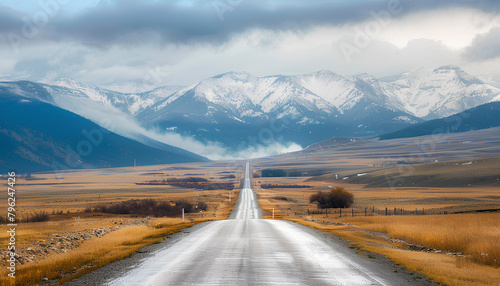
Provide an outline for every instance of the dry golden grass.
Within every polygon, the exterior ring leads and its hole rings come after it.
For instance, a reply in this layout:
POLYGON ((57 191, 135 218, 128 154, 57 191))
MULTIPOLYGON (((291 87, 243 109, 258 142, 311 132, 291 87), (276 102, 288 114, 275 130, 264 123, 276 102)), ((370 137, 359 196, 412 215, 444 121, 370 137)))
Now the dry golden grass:
MULTIPOLYGON (((31 244, 52 234, 63 231, 68 232, 76 232, 91 228, 105 228, 113 224, 114 218, 110 217, 104 218, 89 217, 86 219, 75 217, 75 218, 62 221, 55 221, 36 223, 26 223, 20 224, 18 228, 16 228, 16 246, 19 248, 27 248, 31 244)), ((4 232, 0 232, 0 249, 7 249, 8 233, 4 232)))
POLYGON ((52 255, 41 261, 18 266, 16 270, 16 278, 14 281, 3 272, 0 278, 0 284, 5 285, 34 285, 41 282, 43 278, 54 279, 60 279, 61 284, 112 262, 129 256, 139 249, 145 246, 162 240, 163 237, 186 227, 192 226, 196 222, 184 223, 180 223, 178 218, 160 228, 156 228, 144 226, 134 226, 123 228, 108 234, 100 238, 94 238, 84 242, 81 246, 70 252, 52 255), (69 272, 70 276, 66 276, 69 272))
POLYGON ((288 219, 291 221, 323 230, 328 231, 345 239, 351 242, 351 246, 354 248, 383 255, 389 258, 399 265, 431 279, 435 282, 445 285, 497 285, 500 280, 500 272, 498 267, 483 265, 476 263, 471 259, 466 257, 457 257, 441 253, 413 251, 405 249, 404 245, 400 243, 392 243, 380 236, 373 235, 362 228, 343 225, 324 224, 323 222, 316 222, 306 221, 302 219, 288 219))
MULTIPOLYGON (((129 256, 142 247, 159 242, 166 236, 180 230, 208 220, 212 220, 214 218, 198 219, 184 223, 179 218, 153 218, 149 226, 144 225, 123 227, 100 238, 92 238, 73 250, 66 253, 53 254, 40 261, 17 266, 15 280, 8 277, 4 268, 0 273, 0 285, 33 285, 42 282, 42 278, 55 279, 62 283, 66 282, 110 263, 129 256)), ((40 239, 54 232, 60 231, 60 228, 45 228, 46 223, 32 223, 28 228, 24 228, 18 235, 26 241, 30 238, 40 239)), ((237 199, 238 192, 236 193, 234 202, 222 205, 218 210, 219 219, 224 219, 228 217, 237 199)), ((111 218, 87 221, 83 225, 71 229, 75 230, 84 227, 97 227, 110 222, 111 218)), ((66 221, 58 226, 70 224, 66 221)))
MULTIPOLYGON (((198 199, 207 194, 211 196, 221 195, 227 198, 228 192, 224 191, 216 192, 167 186, 135 185, 141 183, 152 180, 159 180, 174 177, 202 177, 214 182, 226 182, 233 181, 238 188, 240 178, 243 174, 244 163, 240 162, 233 163, 211 163, 164 165, 92 170, 78 170, 55 174, 50 173, 44 174, 33 174, 31 180, 18 179, 16 183, 16 193, 18 200, 18 215, 24 217, 35 212, 45 211, 49 213, 62 211, 80 212, 90 205, 144 198, 165 199, 173 200, 180 199, 198 199), (235 174, 236 179, 229 179, 222 178, 229 173, 235 174)), ((0 200, 7 200, 7 194, 3 191, 0 195, 0 200)))
POLYGON ((335 187, 343 187, 354 194, 355 200, 355 207, 362 209, 366 207, 371 210, 374 207, 381 210, 387 207, 390 211, 394 208, 402 208, 408 211, 414 211, 414 209, 438 212, 446 211, 450 212, 479 210, 484 209, 500 209, 500 197, 499 193, 500 187, 485 187, 471 188, 465 187, 455 188, 417 188, 413 187, 395 188, 363 188, 363 185, 355 185, 340 181, 339 182, 317 181, 308 181, 309 177, 303 177, 291 178, 286 177, 282 178, 254 178, 254 190, 264 199, 269 199, 276 196, 284 196, 296 200, 296 204, 292 206, 286 206, 286 208, 291 207, 294 213, 307 213, 307 209, 316 209, 316 206, 309 204, 309 196, 318 191, 327 191, 335 187), (304 189, 287 189, 283 188, 275 189, 261 189, 260 184, 287 184, 310 185, 312 188, 304 189))
MULTIPOLYGON (((380 210, 402 208, 407 211, 423 210, 427 213, 468 212, 500 209, 498 158, 481 160, 477 158, 498 156, 498 129, 469 133, 463 133, 446 136, 442 141, 432 142, 432 150, 422 150, 422 137, 383 141, 342 143, 342 138, 308 147, 301 152, 284 154, 279 156, 256 159, 252 164, 256 170, 267 168, 276 168, 318 175, 327 174, 309 182, 308 177, 294 178, 255 178, 258 184, 287 184, 312 185, 310 189, 254 189, 264 210, 276 209, 282 218, 332 232, 349 240, 363 249, 385 255, 405 267, 447 285, 500 285, 499 257, 500 245, 499 213, 473 213, 460 215, 392 216, 384 217, 367 213, 370 217, 364 217, 364 209, 370 210, 374 207, 380 210), (308 197, 316 191, 324 191, 341 186, 355 195, 354 209, 356 217, 350 218, 352 210, 343 210, 343 217, 339 219, 339 211, 330 210, 328 217, 324 214, 308 215, 308 210, 315 210, 317 206, 309 204, 308 197), (439 161, 439 164, 410 165, 412 177, 405 177, 406 187, 395 187, 365 188, 366 184, 374 185, 375 179, 380 179, 378 186, 387 186, 387 173, 400 176, 409 175, 393 167, 400 159, 418 163, 439 161), (386 232, 390 236, 431 248, 464 253, 469 256, 455 257, 450 255, 407 250, 405 244, 392 242, 372 231, 386 232), (379 176, 362 176, 358 178, 358 174, 373 172, 379 176), (347 222, 357 224, 348 226, 335 224, 347 222), (278 200, 274 197, 285 197, 291 200, 278 200), (466 141, 473 144, 463 147, 466 141), (461 160, 456 162, 442 162, 450 160, 461 160), (349 176, 348 180, 338 179, 349 176)), ((408 171, 403 165, 402 171, 408 171)))
MULTIPOLYGON (((80 212, 86 207, 97 204, 135 199, 153 198, 170 200, 185 199, 192 202, 205 201, 210 206, 207 212, 187 216, 188 223, 181 225, 174 219, 153 219, 151 225, 128 227, 112 232, 99 239, 88 240, 76 249, 65 254, 55 254, 40 262, 27 264, 17 267, 18 274, 23 276, 16 285, 32 285, 44 277, 68 280, 131 254, 142 246, 156 242, 169 233, 201 221, 226 218, 234 206, 239 192, 233 190, 231 203, 228 202, 229 191, 202 191, 165 186, 136 186, 136 182, 161 179, 167 176, 197 176, 217 181, 229 171, 235 173, 237 182, 242 176, 243 164, 209 163, 171 166, 156 166, 68 172, 63 174, 61 179, 52 174, 34 175, 45 180, 21 181, 17 188, 20 214, 24 215, 37 211, 71 211, 70 215, 53 215, 48 223, 25 224, 18 230, 17 237, 20 247, 26 247, 35 241, 56 232, 106 227, 115 219, 122 216, 96 217, 80 212)), ((306 216, 307 210, 317 209, 307 201, 312 193, 334 187, 332 182, 324 181, 305 182, 309 177, 294 178, 257 178, 252 181, 265 217, 270 218, 274 207, 275 217, 294 221, 332 232, 352 241, 363 249, 388 256, 396 262, 416 272, 448 285, 463 285, 472 280, 479 285, 493 285, 500 280, 498 268, 482 265, 475 262, 488 263, 488 259, 498 259, 498 217, 480 216, 476 214, 437 216, 407 216, 338 218, 338 214, 306 216), (403 244, 390 243, 382 237, 371 234, 368 230, 383 231, 394 237, 433 248, 470 254, 472 258, 454 257, 443 254, 428 253, 404 250, 403 244), (259 189, 261 183, 311 185, 311 189, 259 189), (443 239, 449 233, 464 233, 468 244, 453 236, 443 239), (356 223, 356 226, 341 226, 330 223, 347 222, 356 223), (487 259, 476 257, 482 253, 488 253, 487 259), (276 199, 285 196, 287 200, 276 199)), ((363 185, 353 185, 335 181, 335 186, 342 186, 354 193, 358 216, 363 214, 363 207, 419 209, 452 210, 458 211, 500 207, 499 187, 463 188, 431 188, 363 189, 363 185)), ((5 233, 0 233, 0 247, 5 247, 5 233)), ((360 159, 349 164, 365 164, 370 160, 360 159)), ((300 167, 317 168, 316 162, 300 167)), ((323 159, 334 168, 335 163, 323 159)), ((0 279, 2 285, 9 282, 0 279)), ((338 160, 349 160, 347 156, 338 160)), ((1 201, 6 194, 0 194, 1 201)))
MULTIPOLYGON (((117 260, 129 256, 142 247, 160 241, 167 235, 198 223, 210 220, 224 219, 228 217, 236 202, 239 194, 238 190, 231 191, 231 202, 229 202, 229 191, 223 190, 207 191, 164 186, 139 186, 135 183, 172 177, 185 177, 189 176, 202 177, 215 181, 229 181, 221 178, 231 172, 237 177, 233 180, 238 187, 244 164, 208 163, 109 169, 69 172, 61 174, 34 174, 35 180, 19 180, 16 187, 18 215, 23 216, 36 212, 44 211, 51 214, 49 222, 19 224, 16 234, 16 248, 25 249, 48 237, 53 234, 63 232, 72 233, 90 229, 106 228, 117 225, 113 222, 119 221, 126 226, 98 238, 89 239, 65 253, 52 253, 36 261, 17 265, 15 281, 7 276, 6 268, 2 266, 0 281, 0 285, 35 285, 41 283, 43 278, 56 279, 63 283, 117 260), (99 204, 112 203, 134 199, 151 199, 149 198, 171 201, 183 199, 194 203, 202 201, 208 204, 208 211, 186 215, 186 223, 181 223, 181 218, 152 218, 149 225, 126 225, 138 219, 130 216, 88 213, 82 212, 85 208, 99 204)), ((0 247, 6 250, 7 232, 0 232, 0 247)), ((3 192, 0 199, 6 198, 3 192)))
POLYGON ((431 215, 427 216, 394 216, 386 217, 381 216, 365 217, 344 218, 340 221, 352 223, 358 225, 364 229, 387 233, 390 237, 401 239, 407 242, 441 250, 449 252, 459 252, 470 256, 474 262, 486 265, 500 267, 500 247, 498 242, 500 241, 500 213, 481 213, 479 214, 459 214, 440 216, 431 215))
POLYGON ((476 264, 465 258, 461 257, 454 257, 443 254, 410 251, 390 248, 386 248, 376 252, 387 256, 397 263, 404 266, 412 271, 431 278, 434 282, 446 285, 498 285, 500 278, 500 271, 494 267, 476 264))
POLYGON ((392 209, 402 207, 406 210, 423 209, 436 212, 451 211, 466 211, 499 207, 498 187, 464 188, 428 188, 364 189, 362 185, 339 184, 355 194, 355 217, 351 217, 351 209, 345 210, 341 219, 338 210, 330 210, 327 218, 325 214, 307 215, 307 210, 316 210, 316 205, 309 204, 308 197, 319 190, 327 190, 334 185, 330 182, 306 182, 307 178, 256 178, 255 190, 266 218, 270 218, 270 210, 275 209, 276 217, 292 221, 331 232, 348 240, 357 248, 386 256, 397 263, 417 273, 432 279, 436 282, 448 285, 499 285, 500 277, 499 265, 500 257, 500 213, 476 213, 441 215, 409 216, 387 216, 374 215, 369 212, 364 217, 364 208, 392 209), (377 235, 373 231, 385 233, 390 237, 431 248, 452 252, 460 252, 466 255, 457 257, 445 254, 409 250, 404 244, 391 242, 382 235, 377 235), (299 184, 312 185, 311 189, 262 189, 256 184, 262 183, 277 184, 299 184), (285 196, 288 200, 275 199, 285 196), (345 222, 352 225, 339 225, 345 222))

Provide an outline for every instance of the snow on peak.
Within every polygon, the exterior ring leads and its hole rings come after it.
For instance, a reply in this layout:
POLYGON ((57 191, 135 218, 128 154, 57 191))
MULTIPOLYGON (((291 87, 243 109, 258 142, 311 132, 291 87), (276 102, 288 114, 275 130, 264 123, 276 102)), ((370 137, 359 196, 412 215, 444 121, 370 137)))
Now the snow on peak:
MULTIPOLYGON (((378 79, 366 73, 349 76, 344 76, 328 70, 293 76, 277 75, 258 77, 246 72, 229 72, 205 79, 189 87, 168 86, 141 93, 127 94, 115 92, 68 79, 61 79, 55 84, 75 90, 73 96, 85 96, 95 101, 118 107, 134 115, 144 112, 149 113, 159 112, 171 103, 185 96, 192 96, 223 112, 228 112, 243 120, 247 118, 267 116, 271 113, 298 118, 300 112, 318 112, 326 114, 342 114, 352 109, 359 104, 377 105, 394 110, 398 110, 417 117, 428 119, 443 117, 492 101, 500 101, 500 88, 487 84, 456 66, 448 65, 432 69, 420 68, 394 76, 378 79)), ((412 119, 408 117, 398 117, 393 120, 405 122, 412 119)))
POLYGON ((367 73, 363 73, 351 76, 343 76, 328 70, 293 76, 279 75, 258 77, 245 72, 230 72, 202 80, 193 87, 185 90, 180 91, 176 94, 181 96, 191 90, 198 99, 203 100, 240 114, 254 114, 267 113, 291 106, 301 105, 308 110, 320 110, 328 113, 345 112, 351 109, 361 102, 382 105, 393 110, 400 110, 419 117, 428 119, 446 116, 492 100, 499 95, 498 88, 484 84, 478 79, 468 74, 458 67, 450 65, 432 69, 420 68, 395 76, 379 80, 367 73))
POLYGON ((104 91, 106 91, 98 87, 83 83, 70 79, 64 78, 55 82, 54 85, 67 88, 78 91, 95 101, 100 102, 107 106, 111 106, 114 104, 104 91))
POLYGON ((404 110, 420 118, 431 119, 443 117, 451 115, 490 101, 500 92, 498 88, 485 84, 480 80, 468 74, 459 67, 449 65, 433 69, 418 69, 389 78, 385 78, 384 88, 391 97, 400 101, 404 110))
POLYGON ((442 74, 446 75, 450 78, 456 79, 460 80, 464 82, 464 84, 482 84, 483 82, 479 79, 473 76, 472 76, 461 69, 460 67, 451 65, 446 65, 448 66, 444 66, 434 69, 433 72, 435 74, 442 74))

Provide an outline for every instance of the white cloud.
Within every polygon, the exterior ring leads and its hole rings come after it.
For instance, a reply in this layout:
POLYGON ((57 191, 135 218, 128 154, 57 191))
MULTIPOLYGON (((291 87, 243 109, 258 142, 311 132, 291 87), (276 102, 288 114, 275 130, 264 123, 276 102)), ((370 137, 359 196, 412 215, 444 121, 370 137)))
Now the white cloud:
POLYGON ((469 46, 476 35, 484 33, 496 26, 500 26, 500 15, 494 15, 473 9, 456 8, 454 9, 443 9, 413 13, 399 19, 393 19, 389 25, 382 31, 377 39, 382 41, 386 41, 393 44, 399 48, 403 48, 407 46, 410 41, 417 39, 426 39, 440 42, 445 46, 453 50, 459 50, 469 46))
POLYGON ((149 137, 161 142, 184 149, 203 156, 213 160, 221 160, 248 159, 257 158, 280 154, 289 152, 293 152, 302 150, 301 146, 295 143, 291 142, 285 144, 275 143, 265 146, 260 144, 253 146, 249 146, 243 149, 237 150, 226 148, 217 142, 205 142, 203 143, 190 137, 180 135, 172 132, 166 133, 159 133, 155 131, 150 130, 143 132, 149 137))

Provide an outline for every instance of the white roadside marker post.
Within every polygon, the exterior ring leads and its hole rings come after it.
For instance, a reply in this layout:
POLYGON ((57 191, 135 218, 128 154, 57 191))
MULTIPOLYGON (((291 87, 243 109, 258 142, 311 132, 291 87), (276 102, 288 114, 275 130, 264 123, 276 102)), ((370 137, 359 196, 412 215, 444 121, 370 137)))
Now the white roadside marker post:
POLYGON ((184 208, 182 208, 182 221, 184 224, 184 208))

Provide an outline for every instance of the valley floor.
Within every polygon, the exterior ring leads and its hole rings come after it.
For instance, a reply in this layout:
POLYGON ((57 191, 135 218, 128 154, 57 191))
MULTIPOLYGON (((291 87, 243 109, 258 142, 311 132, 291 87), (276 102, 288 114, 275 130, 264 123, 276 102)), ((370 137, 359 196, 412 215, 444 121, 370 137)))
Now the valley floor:
MULTIPOLYGON (((243 172, 243 162, 215 162, 142 167, 76 171, 61 173, 34 174, 29 180, 21 179, 17 182, 18 209, 20 218, 46 211, 50 220, 43 222, 21 223, 16 238, 18 248, 17 285, 50 284, 68 281, 109 263, 131 255, 146 245, 158 243, 174 233, 198 223, 227 218, 237 199, 243 172), (124 215, 114 215, 85 211, 90 206, 107 204, 113 205, 127 200, 157 199, 172 202, 182 199, 192 203, 207 202, 207 211, 187 214, 184 224, 180 217, 164 218, 124 215), (206 190, 163 185, 137 185, 142 183, 172 178, 186 178, 191 177, 204 178, 212 182, 235 183, 235 190, 206 190)), ((271 178, 259 178, 260 171, 269 166, 267 158, 252 161, 253 187, 265 218, 274 218, 287 220, 325 230, 343 238, 358 254, 375 259, 387 257, 406 269, 416 273, 416 280, 427 279, 446 285, 469 285, 471 281, 478 285, 493 285, 500 280, 499 263, 500 255, 497 243, 500 239, 500 186, 432 187, 372 187, 343 180, 333 179, 332 175, 271 178), (309 196, 319 191, 325 191, 337 186, 344 187, 355 195, 354 208, 341 210, 333 209, 320 213, 315 205, 309 203, 309 196), (294 184, 308 186, 304 188, 285 188, 281 186, 294 184), (279 185, 277 187, 261 188, 263 184, 279 185)), ((313 173, 319 170, 331 170, 329 166, 342 165, 332 159, 326 166, 323 162, 305 162, 274 159, 272 167, 313 173)), ((359 166, 359 158, 351 162, 345 161, 343 172, 359 173, 357 169, 367 169, 366 165, 359 166)), ((0 249, 7 249, 7 233, 0 234, 0 249)), ((3 286, 13 282, 6 278, 6 271, 3 267, 0 280, 3 286)), ((6 194, 1 194, 0 200, 7 200, 6 194)), ((463 162, 472 161, 464 157, 463 162)), ((373 167, 376 172, 380 167, 373 167)))

